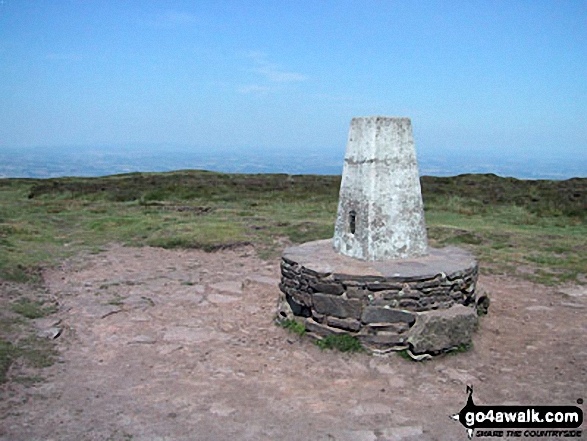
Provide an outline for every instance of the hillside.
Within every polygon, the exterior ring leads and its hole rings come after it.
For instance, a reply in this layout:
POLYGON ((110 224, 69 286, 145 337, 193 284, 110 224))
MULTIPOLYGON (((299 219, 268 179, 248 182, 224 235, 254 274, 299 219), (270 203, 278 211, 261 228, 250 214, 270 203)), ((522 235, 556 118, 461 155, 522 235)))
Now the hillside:
MULTIPOLYGON (((169 173, 138 173, 100 178, 18 179, 0 180, 0 246, 3 257, 0 262, 0 276, 10 280, 27 280, 39 265, 47 265, 84 248, 97 249, 109 242, 170 248, 199 248, 210 251, 245 243, 254 244, 261 256, 279 255, 284 239, 296 243, 332 236, 340 182, 340 176, 297 175, 257 175, 225 174, 202 171, 181 171, 169 173)), ((537 181, 503 178, 491 175, 463 175, 449 178, 425 177, 421 179, 430 243, 434 246, 461 244, 477 253, 486 271, 504 271, 544 283, 578 281, 587 264, 587 178, 560 181, 537 181)))

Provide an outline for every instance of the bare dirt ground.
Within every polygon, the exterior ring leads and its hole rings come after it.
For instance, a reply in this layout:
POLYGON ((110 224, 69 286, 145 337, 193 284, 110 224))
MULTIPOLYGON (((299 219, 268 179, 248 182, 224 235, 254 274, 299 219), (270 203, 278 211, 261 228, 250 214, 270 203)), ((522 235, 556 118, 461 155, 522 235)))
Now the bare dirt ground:
POLYGON ((409 362, 395 354, 385 357, 322 351, 312 343, 273 324, 278 289, 279 262, 258 260, 252 247, 206 254, 199 251, 173 251, 151 248, 129 248, 113 245, 104 253, 79 256, 44 274, 49 293, 59 299, 60 311, 49 320, 61 319, 62 334, 56 339, 62 360, 41 373, 47 379, 32 387, 10 383, 2 393, 0 432, 1 440, 443 440, 466 440, 465 428, 448 418, 466 403, 465 385, 473 385, 476 404, 541 404, 576 405, 578 398, 587 399, 587 294, 581 287, 567 295, 550 288, 511 278, 480 277, 480 284, 490 295, 492 302, 489 314, 482 318, 472 351, 423 363, 409 362))

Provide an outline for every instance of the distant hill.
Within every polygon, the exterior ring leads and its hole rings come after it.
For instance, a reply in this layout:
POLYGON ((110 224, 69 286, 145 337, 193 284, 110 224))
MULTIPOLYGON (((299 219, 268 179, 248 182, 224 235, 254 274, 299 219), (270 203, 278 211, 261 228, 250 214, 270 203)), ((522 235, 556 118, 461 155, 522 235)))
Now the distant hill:
MULTIPOLYGON (((180 148, 171 146, 143 147, 106 147, 75 147, 33 148, 23 149, 0 147, 0 177, 50 178, 68 176, 102 176, 133 172, 162 172, 187 169, 202 169, 228 173, 272 173, 338 175, 343 171, 344 146, 335 150, 316 149, 312 152, 276 150, 270 151, 251 149, 235 149, 220 151, 212 149, 180 148)), ((418 154, 421 175, 442 176, 454 176, 466 173, 482 174, 487 173, 526 179, 566 179, 574 177, 587 177, 587 155, 548 156, 540 155, 521 157, 494 156, 490 153, 436 151, 432 154, 425 151, 418 154)))

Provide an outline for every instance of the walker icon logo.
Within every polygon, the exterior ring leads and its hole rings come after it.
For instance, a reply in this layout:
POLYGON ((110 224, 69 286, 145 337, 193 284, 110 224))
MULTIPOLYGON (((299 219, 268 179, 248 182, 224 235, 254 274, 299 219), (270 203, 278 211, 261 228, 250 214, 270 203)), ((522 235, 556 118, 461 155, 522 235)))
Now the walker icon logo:
MULTIPOLYGON (((474 434, 478 437, 523 437, 527 438, 550 437, 581 437, 582 430, 572 430, 580 427, 583 421, 583 412, 578 406, 501 406, 489 405, 479 406, 475 405, 472 397, 473 391, 472 386, 467 386, 468 399, 466 404, 459 413, 452 415, 451 418, 459 422, 466 428, 469 440, 474 434), (531 430, 518 430, 520 429, 533 429, 531 430)), ((578 399, 577 403, 582 404, 582 399, 578 399)))

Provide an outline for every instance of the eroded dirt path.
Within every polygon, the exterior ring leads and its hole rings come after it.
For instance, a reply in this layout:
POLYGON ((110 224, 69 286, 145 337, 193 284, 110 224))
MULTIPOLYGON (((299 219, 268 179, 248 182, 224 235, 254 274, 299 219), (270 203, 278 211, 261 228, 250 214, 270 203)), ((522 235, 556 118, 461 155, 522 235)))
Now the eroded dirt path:
POLYGON ((394 354, 386 358, 326 351, 273 325, 280 262, 262 262, 250 248, 212 253, 112 246, 104 253, 75 258, 44 275, 49 289, 59 300, 62 335, 57 339, 63 360, 44 372, 48 380, 26 390, 27 400, 17 394, 7 404, 10 411, 0 421, 0 440, 431 440, 466 439, 464 428, 448 417, 465 406, 465 385, 473 384, 476 404, 548 404, 575 405, 578 398, 587 399, 587 293, 567 296, 554 289, 508 278, 482 277, 479 284, 490 294, 492 302, 489 315, 483 318, 472 351, 423 363, 409 362, 394 354))

